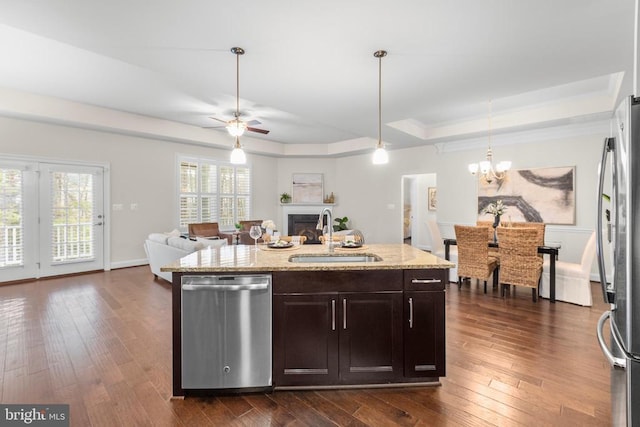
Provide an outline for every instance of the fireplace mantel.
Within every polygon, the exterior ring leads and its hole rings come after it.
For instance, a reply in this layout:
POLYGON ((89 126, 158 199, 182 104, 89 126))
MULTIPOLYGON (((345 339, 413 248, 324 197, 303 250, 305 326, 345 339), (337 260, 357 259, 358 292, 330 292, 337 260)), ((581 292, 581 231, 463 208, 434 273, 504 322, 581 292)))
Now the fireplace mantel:
POLYGON ((288 216, 291 214, 315 214, 319 215, 324 208, 329 208, 332 212, 332 208, 336 204, 300 204, 288 203, 286 204, 281 204, 282 210, 282 214, 281 221, 282 229, 281 231, 282 235, 288 235, 288 216))

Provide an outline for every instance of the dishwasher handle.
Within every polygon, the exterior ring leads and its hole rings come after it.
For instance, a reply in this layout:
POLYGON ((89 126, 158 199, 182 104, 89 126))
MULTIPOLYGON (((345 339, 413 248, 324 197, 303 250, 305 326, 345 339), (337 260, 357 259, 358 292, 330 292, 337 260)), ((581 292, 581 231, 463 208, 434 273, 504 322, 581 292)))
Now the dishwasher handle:
POLYGON ((227 284, 222 285, 214 284, 200 284, 196 285, 192 284, 182 284, 182 291, 202 291, 206 290, 225 291, 241 291, 246 290, 250 291, 261 290, 265 290, 269 288, 269 283, 260 283, 256 284, 237 284, 239 285, 227 284))

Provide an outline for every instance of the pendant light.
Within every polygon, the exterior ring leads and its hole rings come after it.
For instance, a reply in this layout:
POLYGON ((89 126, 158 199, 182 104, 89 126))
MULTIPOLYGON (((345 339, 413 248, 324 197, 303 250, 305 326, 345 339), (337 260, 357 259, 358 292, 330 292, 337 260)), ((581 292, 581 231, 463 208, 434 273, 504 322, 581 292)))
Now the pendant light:
POLYGON ((386 56, 387 52, 383 50, 379 50, 373 53, 374 57, 378 58, 379 60, 378 99, 378 141, 373 156, 373 164, 388 164, 388 154, 386 150, 382 141, 381 132, 381 112, 382 108, 381 93, 382 90, 381 85, 381 68, 382 58, 386 56))
POLYGON ((239 138, 244 132, 246 128, 246 124, 239 120, 239 57, 245 53, 244 49, 240 47, 233 47, 230 51, 236 55, 236 110, 234 114, 235 118, 234 120, 230 121, 226 128, 230 135, 235 136, 235 142, 234 147, 231 153, 230 160, 232 164, 246 164, 246 156, 240 145, 239 138))
POLYGON ((246 162, 246 156, 244 152, 241 147, 238 136, 235 136, 236 140, 232 151, 230 157, 230 162, 233 164, 245 164, 246 162))
POLYGON ((486 156, 486 160, 468 165, 468 170, 472 175, 476 175, 479 170, 481 180, 490 185, 494 179, 500 181, 504 179, 508 171, 511 167, 511 161, 501 161, 494 167, 493 163, 491 143, 492 123, 492 104, 489 100, 488 141, 488 147, 486 156))

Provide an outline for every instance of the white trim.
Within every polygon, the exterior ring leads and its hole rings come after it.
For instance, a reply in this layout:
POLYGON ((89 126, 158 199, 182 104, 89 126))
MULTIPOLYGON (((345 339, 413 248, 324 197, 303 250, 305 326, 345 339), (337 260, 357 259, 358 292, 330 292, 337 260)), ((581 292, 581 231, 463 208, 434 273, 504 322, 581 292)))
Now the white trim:
MULTIPOLYGON (((540 143, 541 141, 563 139, 587 135, 600 134, 604 137, 610 135, 611 115, 608 111, 607 113, 598 115, 591 121, 560 126, 552 126, 541 129, 526 130, 522 131, 499 134, 493 134, 491 140, 492 147, 531 143, 540 143)), ((486 148, 488 143, 487 136, 463 139, 447 142, 440 142, 434 144, 438 153, 443 153, 463 151, 480 148, 486 148)))

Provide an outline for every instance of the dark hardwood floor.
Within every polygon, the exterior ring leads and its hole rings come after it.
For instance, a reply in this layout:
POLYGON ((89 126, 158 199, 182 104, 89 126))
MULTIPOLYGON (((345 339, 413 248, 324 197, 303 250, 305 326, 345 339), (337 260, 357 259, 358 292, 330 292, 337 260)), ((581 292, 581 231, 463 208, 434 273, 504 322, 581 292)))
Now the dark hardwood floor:
POLYGON ((534 304, 528 290, 519 290, 503 299, 496 290, 483 295, 480 285, 463 286, 460 292, 455 284, 447 288, 447 373, 439 387, 427 387, 285 392, 224 397, 171 400, 171 311, 169 283, 154 280, 148 266, 0 286, 0 403, 69 403, 72 426, 157 425, 233 425, 244 426, 281 425, 299 426, 366 425, 382 426, 447 425, 550 425, 577 426, 610 424, 609 368, 596 342, 595 329, 598 317, 606 308, 596 284, 592 284, 595 306, 589 308, 540 300, 534 304))

